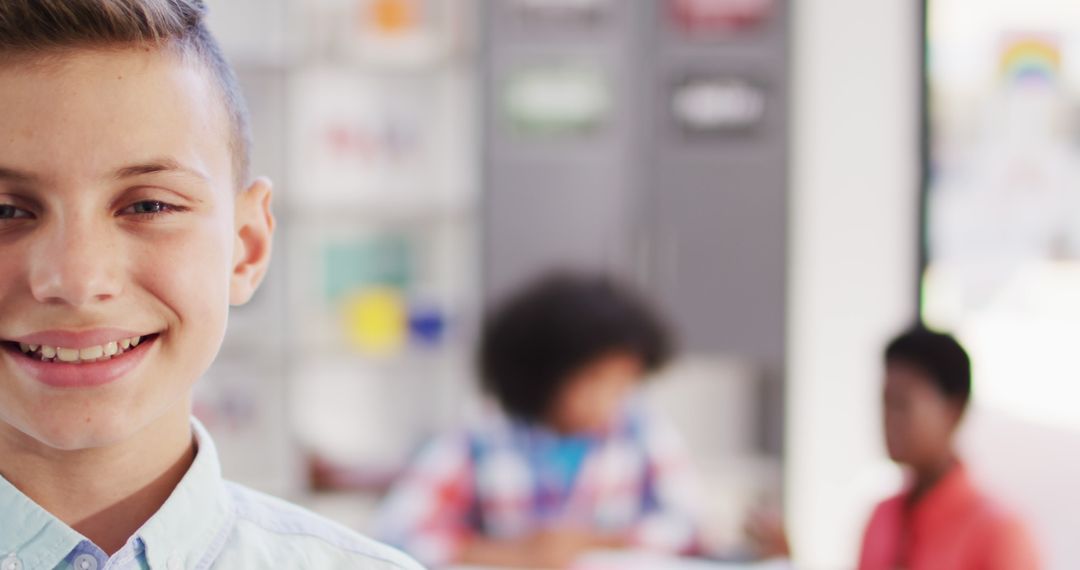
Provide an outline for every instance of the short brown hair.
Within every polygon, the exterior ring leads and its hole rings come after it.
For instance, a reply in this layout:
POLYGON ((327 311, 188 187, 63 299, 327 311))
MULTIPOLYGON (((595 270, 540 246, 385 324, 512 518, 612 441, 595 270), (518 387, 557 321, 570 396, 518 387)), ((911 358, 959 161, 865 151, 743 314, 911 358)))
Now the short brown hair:
POLYGON ((103 48, 135 44, 175 47, 184 55, 192 55, 203 64, 219 90, 231 124, 230 142, 236 179, 242 187, 249 177, 251 141, 248 112, 235 75, 205 23, 206 7, 203 0, 0 0, 0 54, 35 55, 75 48, 103 48))

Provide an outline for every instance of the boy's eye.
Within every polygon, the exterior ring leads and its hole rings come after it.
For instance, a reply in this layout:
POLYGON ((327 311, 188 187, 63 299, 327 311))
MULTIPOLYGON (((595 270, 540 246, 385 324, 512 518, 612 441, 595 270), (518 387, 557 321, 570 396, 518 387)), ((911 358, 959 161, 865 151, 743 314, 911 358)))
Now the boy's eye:
POLYGON ((33 217, 29 212, 11 205, 0 204, 0 220, 21 219, 33 217))
POLYGON ((148 200, 137 202, 119 212, 120 215, 133 215, 150 216, 172 212, 178 210, 178 208, 159 201, 148 200))

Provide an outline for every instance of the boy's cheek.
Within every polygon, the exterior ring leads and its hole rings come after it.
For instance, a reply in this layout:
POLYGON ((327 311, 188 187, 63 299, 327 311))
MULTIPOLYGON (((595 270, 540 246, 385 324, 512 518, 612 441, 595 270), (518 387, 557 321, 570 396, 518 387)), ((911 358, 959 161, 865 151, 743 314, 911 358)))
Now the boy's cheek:
POLYGON ((0 309, 6 304, 6 299, 18 274, 18 264, 13 263, 12 256, 0 246, 0 309))
POLYGON ((169 307, 183 325, 200 327, 214 326, 223 330, 227 312, 228 302, 229 252, 215 235, 199 239, 191 239, 174 243, 159 249, 160 253, 155 256, 153 264, 141 267, 139 279, 155 298, 169 307))
POLYGON ((231 253, 227 237, 212 224, 189 219, 173 228, 150 228, 141 235, 131 235, 126 254, 129 258, 125 265, 128 279, 124 294, 131 298, 119 301, 120 306, 149 313, 139 322, 152 322, 161 328, 157 352, 158 362, 147 362, 161 373, 177 376, 173 384, 191 385, 206 371, 223 341, 228 309, 228 257, 231 253))

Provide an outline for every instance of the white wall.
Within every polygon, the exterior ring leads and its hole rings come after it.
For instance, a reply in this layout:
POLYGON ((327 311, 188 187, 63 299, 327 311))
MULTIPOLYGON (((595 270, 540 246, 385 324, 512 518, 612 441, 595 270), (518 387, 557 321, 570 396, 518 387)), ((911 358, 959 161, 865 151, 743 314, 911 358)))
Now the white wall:
POLYGON ((788 449, 786 483, 789 528, 799 569, 837 569, 854 567, 862 527, 875 501, 897 482, 897 471, 884 460, 879 427, 880 354, 883 343, 915 314, 913 284, 916 268, 918 42, 915 0, 813 0, 796 4, 793 25, 794 43, 792 211, 789 338, 788 449))

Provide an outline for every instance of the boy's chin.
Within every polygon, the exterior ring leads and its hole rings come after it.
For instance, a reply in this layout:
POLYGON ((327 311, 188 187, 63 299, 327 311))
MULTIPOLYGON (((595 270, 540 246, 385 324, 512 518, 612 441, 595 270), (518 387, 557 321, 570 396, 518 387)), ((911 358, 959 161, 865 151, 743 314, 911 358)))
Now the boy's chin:
POLYGON ((141 433, 150 436, 152 420, 139 418, 131 414, 118 414, 114 413, 88 414, 83 413, 65 417, 59 414, 43 422, 39 421, 30 427, 29 436, 48 448, 64 452, 70 452, 117 447, 140 439, 141 433))
POLYGON ((84 417, 68 418, 52 418, 47 422, 39 423, 31 428, 33 432, 28 435, 43 445, 54 450, 68 452, 113 447, 131 439, 138 428, 136 424, 128 422, 117 422, 106 418, 84 417))

